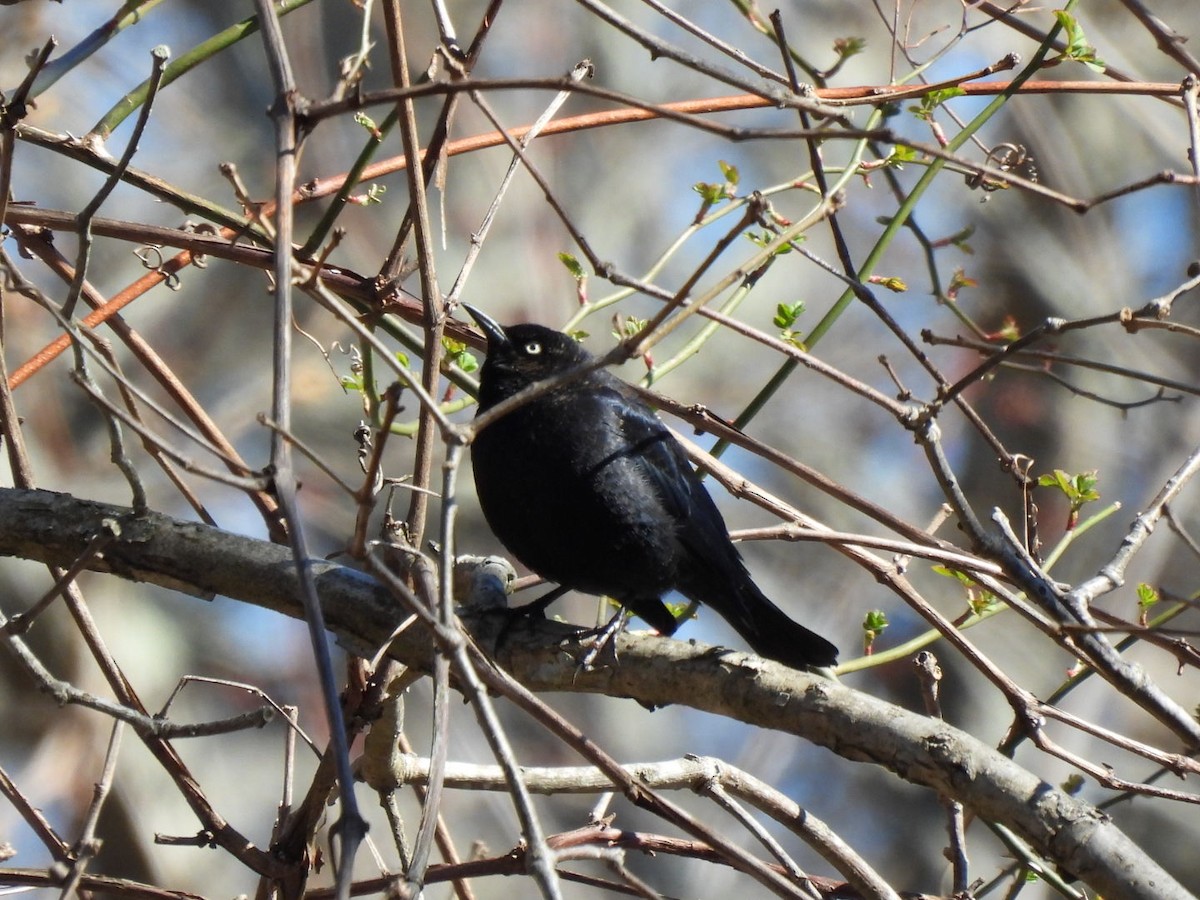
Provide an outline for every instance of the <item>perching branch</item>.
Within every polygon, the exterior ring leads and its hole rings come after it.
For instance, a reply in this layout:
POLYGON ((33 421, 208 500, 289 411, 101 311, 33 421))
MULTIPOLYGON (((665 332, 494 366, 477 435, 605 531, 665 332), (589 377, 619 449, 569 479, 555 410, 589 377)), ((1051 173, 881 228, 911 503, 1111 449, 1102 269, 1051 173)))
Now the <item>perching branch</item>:
MULTIPOLYGON (((1041 853, 1104 895, 1151 900, 1190 900, 1189 893, 1095 808, 1058 790, 965 732, 844 686, 741 653, 642 634, 625 634, 618 643, 619 666, 582 672, 560 642, 575 630, 555 622, 539 622, 529 629, 513 629, 502 647, 494 648, 504 620, 486 612, 467 621, 475 638, 518 680, 533 691, 575 691, 625 697, 651 707, 678 704, 805 738, 850 760, 873 763, 960 802, 974 814, 1011 829, 1041 853)), ((286 548, 154 513, 136 516, 130 510, 44 491, 1 490, 0 495, 0 553, 63 566, 75 558, 106 517, 121 521, 121 537, 97 566, 131 580, 146 581, 190 593, 218 593, 298 618, 302 616, 297 577, 286 548)), ((385 589, 366 575, 332 562, 313 560, 310 566, 331 630, 346 647, 367 656, 390 638, 402 612, 385 589)), ((411 628, 392 639, 390 655, 413 667, 429 669, 434 646, 422 628, 411 628)))

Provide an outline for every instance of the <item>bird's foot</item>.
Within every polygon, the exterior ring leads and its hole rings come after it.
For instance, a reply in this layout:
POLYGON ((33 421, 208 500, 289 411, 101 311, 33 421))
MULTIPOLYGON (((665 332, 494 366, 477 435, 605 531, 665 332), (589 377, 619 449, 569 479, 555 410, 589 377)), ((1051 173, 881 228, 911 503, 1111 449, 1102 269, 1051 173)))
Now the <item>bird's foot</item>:
POLYGON ((506 639, 511 630, 518 621, 527 621, 534 618, 544 618, 546 608, 553 602, 568 592, 569 588, 562 586, 558 586, 539 598, 523 605, 504 610, 506 620, 497 638, 497 646, 501 645, 506 639))
POLYGON ((543 617, 548 606, 568 592, 570 588, 559 585, 538 599, 517 607, 512 607, 508 611, 514 618, 519 617, 530 618, 535 616, 543 617))
POLYGON ((622 608, 604 625, 598 628, 588 629, 566 639, 573 643, 579 643, 590 638, 595 638, 577 663, 577 671, 592 671, 601 655, 607 651, 611 657, 611 664, 616 665, 619 661, 617 655, 617 638, 627 625, 630 616, 622 608))

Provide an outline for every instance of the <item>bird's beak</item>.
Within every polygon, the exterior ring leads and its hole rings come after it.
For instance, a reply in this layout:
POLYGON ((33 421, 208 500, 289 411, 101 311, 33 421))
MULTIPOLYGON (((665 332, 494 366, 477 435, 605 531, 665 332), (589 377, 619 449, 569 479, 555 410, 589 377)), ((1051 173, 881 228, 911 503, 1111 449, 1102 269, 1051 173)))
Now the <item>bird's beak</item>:
POLYGON ((461 306, 469 313, 487 337, 489 350, 498 348, 510 343, 508 336, 501 325, 476 308, 465 303, 461 306))

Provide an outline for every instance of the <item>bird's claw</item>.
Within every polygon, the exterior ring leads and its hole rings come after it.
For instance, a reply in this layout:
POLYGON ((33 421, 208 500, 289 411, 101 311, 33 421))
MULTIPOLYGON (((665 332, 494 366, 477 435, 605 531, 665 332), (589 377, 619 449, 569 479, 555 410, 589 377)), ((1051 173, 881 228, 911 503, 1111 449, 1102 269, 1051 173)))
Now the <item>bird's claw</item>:
POLYGON ((595 638, 577 662, 577 671, 589 672, 593 670, 599 657, 607 650, 611 656, 611 666, 619 664, 617 649, 617 638, 627 625, 629 618, 624 609, 620 609, 606 624, 597 628, 588 629, 568 637, 564 642, 579 644, 590 638, 595 638))
POLYGON ((497 638, 497 646, 503 644, 517 621, 528 621, 534 618, 545 618, 545 611, 548 606, 568 591, 567 587, 559 586, 539 598, 520 606, 507 608, 503 611, 506 619, 497 638))

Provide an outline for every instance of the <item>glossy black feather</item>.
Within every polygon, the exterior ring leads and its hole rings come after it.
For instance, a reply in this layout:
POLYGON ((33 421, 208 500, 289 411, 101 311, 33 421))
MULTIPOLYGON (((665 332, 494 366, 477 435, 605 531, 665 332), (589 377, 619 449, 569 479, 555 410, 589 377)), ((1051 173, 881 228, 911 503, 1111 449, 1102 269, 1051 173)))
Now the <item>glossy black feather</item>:
MULTIPOLYGON (((796 667, 833 665, 837 647, 790 619, 756 588, 730 539, 721 514, 678 443, 655 414, 625 383, 601 368, 560 385, 481 429, 472 446, 473 469, 481 507, 496 536, 519 561, 546 579, 582 592, 613 597, 663 634, 672 635, 679 625, 660 598, 673 589, 721 614, 759 654, 796 667)), ((593 358, 569 336, 537 325, 500 326, 480 312, 467 307, 488 336, 488 352, 481 371, 480 412, 485 412, 530 384, 585 366, 593 358)))

